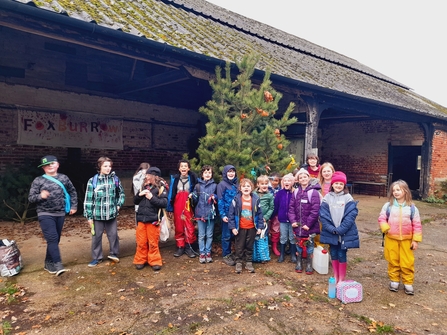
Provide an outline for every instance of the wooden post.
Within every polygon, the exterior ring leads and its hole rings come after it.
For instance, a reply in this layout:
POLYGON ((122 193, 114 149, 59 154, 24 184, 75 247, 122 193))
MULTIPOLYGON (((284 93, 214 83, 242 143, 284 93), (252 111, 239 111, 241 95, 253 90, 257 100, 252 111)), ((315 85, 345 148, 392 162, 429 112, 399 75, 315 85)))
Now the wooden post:
POLYGON ((320 117, 323 109, 318 105, 317 105, 315 101, 306 102, 308 107, 307 118, 307 124, 306 124, 304 156, 305 158, 309 153, 313 153, 318 155, 318 126, 320 117))

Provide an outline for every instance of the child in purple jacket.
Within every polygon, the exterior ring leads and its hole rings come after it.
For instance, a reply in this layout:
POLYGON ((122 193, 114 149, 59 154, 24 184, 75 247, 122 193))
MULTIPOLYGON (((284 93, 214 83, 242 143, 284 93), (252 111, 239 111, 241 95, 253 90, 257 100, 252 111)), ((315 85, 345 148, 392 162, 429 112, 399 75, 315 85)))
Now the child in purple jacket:
POLYGON ((271 217, 278 216, 278 220, 280 223, 280 254, 277 262, 284 262, 286 244, 290 241, 291 261, 296 264, 296 246, 294 233, 288 217, 289 205, 290 201, 292 197, 292 189, 294 181, 294 176, 290 173, 285 175, 282 179, 282 189, 276 193, 274 201, 274 210, 271 217))
POLYGON ((320 195, 319 191, 321 188, 318 183, 310 184, 310 177, 307 169, 301 168, 296 175, 299 187, 294 192, 290 204, 288 214, 296 239, 297 259, 295 271, 301 274, 302 270, 302 258, 307 258, 305 272, 310 275, 313 273, 312 262, 314 247, 314 239, 315 235, 320 233, 320 226, 318 221, 320 205, 320 195))

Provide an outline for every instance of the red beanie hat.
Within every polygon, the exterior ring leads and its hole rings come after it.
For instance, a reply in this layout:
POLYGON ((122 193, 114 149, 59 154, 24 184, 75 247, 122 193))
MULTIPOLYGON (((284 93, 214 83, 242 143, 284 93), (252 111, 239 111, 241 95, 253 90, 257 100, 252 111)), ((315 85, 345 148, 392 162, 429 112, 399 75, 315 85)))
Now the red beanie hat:
POLYGON ((346 185, 347 183, 347 179, 346 175, 342 172, 341 171, 335 171, 332 177, 331 184, 331 185, 335 183, 336 182, 341 182, 346 185))

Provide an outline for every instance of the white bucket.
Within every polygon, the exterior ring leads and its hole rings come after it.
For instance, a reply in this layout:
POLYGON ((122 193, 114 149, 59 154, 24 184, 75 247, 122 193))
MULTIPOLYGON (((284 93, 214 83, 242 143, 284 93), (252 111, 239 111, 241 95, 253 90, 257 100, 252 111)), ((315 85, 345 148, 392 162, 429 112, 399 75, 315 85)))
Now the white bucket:
POLYGON ((318 272, 320 274, 328 274, 329 262, 329 255, 327 251, 321 246, 317 246, 314 250, 313 257, 313 261, 312 265, 314 270, 318 272))

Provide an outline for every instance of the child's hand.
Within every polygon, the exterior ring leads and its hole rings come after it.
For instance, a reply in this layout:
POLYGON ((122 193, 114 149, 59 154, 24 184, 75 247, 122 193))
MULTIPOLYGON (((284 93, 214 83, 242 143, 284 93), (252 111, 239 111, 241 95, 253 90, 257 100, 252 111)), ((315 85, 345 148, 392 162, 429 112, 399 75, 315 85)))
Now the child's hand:
POLYGON ((261 229, 257 229, 257 235, 260 235, 262 231, 261 229))
POLYGON ((411 250, 417 250, 418 246, 418 242, 414 241, 412 241, 411 246, 411 250))
POLYGON ((298 227, 298 223, 297 222, 293 222, 295 223, 292 223, 292 227, 298 227))
POLYGON ((228 223, 229 219, 228 221, 228 217, 224 217, 223 219, 222 217, 222 221, 223 221, 227 223, 228 223))
POLYGON ((232 232, 234 235, 238 235, 238 230, 234 228, 233 227, 232 232))
POLYGON ((306 225, 305 224, 302 228, 307 231, 309 230, 309 227, 306 225))
POLYGON ((49 197, 50 193, 46 190, 42 190, 40 194, 42 199, 47 199, 49 197))

